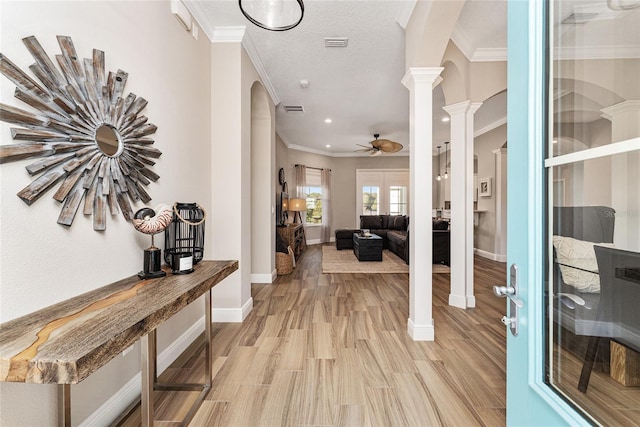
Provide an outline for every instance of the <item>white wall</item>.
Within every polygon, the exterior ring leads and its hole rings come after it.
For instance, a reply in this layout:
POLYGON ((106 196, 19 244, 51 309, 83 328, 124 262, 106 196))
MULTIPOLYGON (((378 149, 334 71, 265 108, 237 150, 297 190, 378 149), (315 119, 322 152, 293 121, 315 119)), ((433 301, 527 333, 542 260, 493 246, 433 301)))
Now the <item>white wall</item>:
MULTIPOLYGON (((214 38, 212 45, 212 92, 211 96, 212 114, 213 149, 211 153, 212 176, 212 190, 215 214, 213 230, 217 243, 213 248, 213 256, 218 259, 239 259, 239 269, 213 289, 213 320, 221 322, 241 322, 252 309, 251 293, 252 239, 252 192, 251 150, 252 90, 253 84, 260 79, 251 61, 241 44, 245 32, 239 32, 232 41, 229 37, 214 38)), ((275 142, 272 138, 269 142, 269 156, 275 156, 275 150, 271 148, 275 142)), ((275 106, 269 101, 270 117, 275 117, 275 106)), ((275 257, 275 236, 269 255, 275 257)), ((263 209, 263 215, 271 219, 270 209, 263 209)), ((265 158, 271 167, 275 167, 275 162, 265 158)), ((270 132, 270 137, 275 138, 275 132, 270 132)))
MULTIPOLYGON (((80 56, 89 57, 94 47, 105 51, 107 70, 123 69, 130 74, 124 92, 132 92, 150 102, 143 113, 158 127, 155 146, 164 153, 153 168, 161 178, 147 188, 153 200, 148 204, 152 207, 161 202, 197 202, 208 211, 212 212, 210 153, 211 130, 210 93, 210 42, 204 37, 196 40, 182 28, 170 11, 170 2, 1 2, 1 51, 25 71, 34 62, 20 39, 34 34, 50 56, 60 53, 55 35, 70 35, 80 56)), ((24 169, 29 160, 0 165, 0 320, 4 322, 138 272, 142 269, 142 250, 150 244, 149 237, 136 232, 121 216, 109 217, 106 232, 93 232, 91 218, 78 213, 72 227, 66 228, 56 223, 61 205, 51 198, 52 190, 28 208, 15 194, 32 181, 24 169)), ((54 426, 57 419, 55 390, 54 386, 0 383, 0 426, 54 426)), ((79 385, 72 386, 72 416, 74 425, 83 420, 123 386, 138 371, 139 345, 126 356, 119 356, 79 385)), ((159 353, 204 315, 200 302, 189 307, 159 328, 159 353)), ((14 85, 1 75, 1 101, 10 105, 23 106, 13 95, 14 85)), ((213 236, 207 220, 205 257, 212 257, 213 236)), ((0 124, 1 144, 12 144, 8 125, 0 124)), ((164 241, 161 234, 155 244, 164 241)), ((132 206, 135 212, 142 204, 132 206)))
MULTIPOLYGON (((495 242, 496 228, 496 211, 498 208, 496 205, 496 193, 501 183, 496 182, 496 157, 493 151, 500 148, 505 144, 507 135, 507 126, 503 125, 475 138, 474 145, 474 152, 478 159, 478 180, 491 177, 492 181, 491 197, 478 197, 477 210, 484 211, 480 214, 478 226, 474 230, 475 243, 474 247, 485 253, 500 255, 505 255, 496 252, 495 242)), ((506 181, 506 174, 504 177, 506 181)))

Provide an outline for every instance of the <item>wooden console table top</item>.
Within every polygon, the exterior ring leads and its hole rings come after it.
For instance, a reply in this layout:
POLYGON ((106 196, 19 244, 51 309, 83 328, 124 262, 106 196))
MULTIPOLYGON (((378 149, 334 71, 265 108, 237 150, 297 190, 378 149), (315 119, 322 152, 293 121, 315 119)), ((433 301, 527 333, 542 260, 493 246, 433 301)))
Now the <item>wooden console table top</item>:
POLYGON ((0 324, 0 381, 15 382, 66 384, 78 383, 186 306, 201 296, 238 268, 238 261, 200 261, 191 274, 173 275, 169 272, 166 277, 141 280, 135 275, 50 306, 16 319, 0 324))

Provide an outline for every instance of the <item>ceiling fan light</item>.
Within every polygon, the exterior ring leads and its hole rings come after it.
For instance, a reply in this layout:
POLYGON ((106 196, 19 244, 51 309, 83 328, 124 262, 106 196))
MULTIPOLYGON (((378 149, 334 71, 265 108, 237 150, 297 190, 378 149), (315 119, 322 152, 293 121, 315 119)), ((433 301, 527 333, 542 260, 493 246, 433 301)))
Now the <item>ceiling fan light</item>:
POLYGON ((295 27, 301 22, 304 15, 304 5, 302 0, 239 0, 239 6, 242 13, 251 23, 261 28, 272 31, 284 31, 289 30, 295 27))

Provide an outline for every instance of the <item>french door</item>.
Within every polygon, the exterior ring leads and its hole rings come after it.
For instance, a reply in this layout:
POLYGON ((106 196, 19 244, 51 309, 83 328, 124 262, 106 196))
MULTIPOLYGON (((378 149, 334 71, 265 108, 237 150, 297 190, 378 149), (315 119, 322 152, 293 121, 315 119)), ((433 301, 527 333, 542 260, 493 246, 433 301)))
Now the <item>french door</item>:
POLYGON ((369 170, 357 169, 356 174, 357 195, 356 198, 356 224, 360 224, 359 215, 377 215, 381 214, 400 215, 408 215, 409 211, 409 170, 369 170))
POLYGON ((640 272, 640 127, 640 2, 633 0, 508 1, 508 250, 509 282, 514 288, 503 320, 514 331, 507 337, 507 425, 634 425, 640 423, 638 391, 614 378, 613 350, 617 345, 630 358, 639 347, 637 309, 640 304, 640 281, 634 274, 640 272), (606 275, 600 253, 613 252, 615 274, 606 275), (626 301, 610 299, 621 288, 632 289, 626 301), (564 258, 562 244, 572 245, 568 255, 564 258), (590 373, 585 387, 585 366, 590 373), (613 283, 617 285, 614 291, 605 291, 613 283))

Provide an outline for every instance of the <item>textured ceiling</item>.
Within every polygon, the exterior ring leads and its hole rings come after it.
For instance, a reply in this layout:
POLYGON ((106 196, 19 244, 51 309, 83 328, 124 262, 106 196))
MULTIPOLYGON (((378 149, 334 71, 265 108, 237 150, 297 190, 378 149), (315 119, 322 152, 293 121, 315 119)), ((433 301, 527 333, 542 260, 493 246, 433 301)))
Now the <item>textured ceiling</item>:
MULTIPOLYGON (((353 151, 359 148, 356 144, 367 144, 376 133, 405 145, 400 155, 407 155, 409 142, 409 91, 400 83, 405 71, 404 30, 398 22, 406 21, 414 3, 406 0, 352 1, 305 0, 305 17, 298 27, 286 32, 270 32, 251 25, 242 15, 235 0, 186 0, 187 5, 210 38, 215 27, 244 26, 280 103, 276 109, 276 131, 289 147, 336 156, 364 155, 353 151), (344 48, 325 48, 324 37, 349 37, 348 46, 344 48), (304 113, 288 113, 283 110, 285 105, 302 105, 304 113), (299 80, 308 80, 309 88, 302 88, 299 80), (333 119, 331 124, 325 124, 327 118, 333 119)), ((606 13, 606 2, 602 0, 562 1, 554 17, 556 33, 563 37, 557 40, 571 43, 574 37, 581 37, 586 44, 605 47, 613 45, 616 40, 628 40, 637 51, 639 9, 621 14, 609 14, 618 18, 612 31, 612 21, 606 13), (560 21, 572 13, 588 12, 594 7, 600 9, 602 19, 582 25, 561 25, 560 21)), ((451 38, 470 61, 506 60, 506 42, 507 0, 467 0, 451 38)), ((481 131, 506 122, 506 92, 485 101, 474 117, 474 128, 481 131)), ((449 139, 449 126, 440 119, 445 116, 443 92, 438 86, 433 93, 433 147, 449 139)), ((559 48, 559 54, 577 55, 559 48)))

